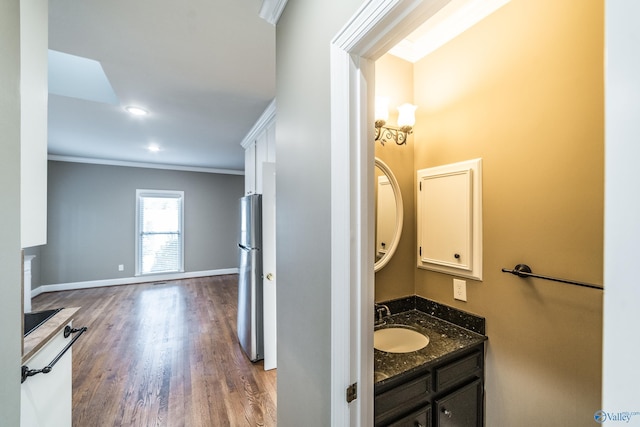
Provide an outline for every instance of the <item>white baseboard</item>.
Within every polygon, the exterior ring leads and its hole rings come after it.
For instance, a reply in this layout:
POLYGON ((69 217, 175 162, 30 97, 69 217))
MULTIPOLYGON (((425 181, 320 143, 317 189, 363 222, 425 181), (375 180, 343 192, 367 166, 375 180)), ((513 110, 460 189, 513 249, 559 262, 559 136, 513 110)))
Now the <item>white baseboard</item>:
POLYGON ((227 269, 210 270, 204 271, 190 272, 150 275, 111 279, 66 283, 47 285, 40 286, 32 290, 31 294, 32 298, 44 293, 50 292, 71 290, 120 285, 146 283, 144 282, 166 281, 192 278, 232 274, 238 274, 238 268, 229 268, 227 269))

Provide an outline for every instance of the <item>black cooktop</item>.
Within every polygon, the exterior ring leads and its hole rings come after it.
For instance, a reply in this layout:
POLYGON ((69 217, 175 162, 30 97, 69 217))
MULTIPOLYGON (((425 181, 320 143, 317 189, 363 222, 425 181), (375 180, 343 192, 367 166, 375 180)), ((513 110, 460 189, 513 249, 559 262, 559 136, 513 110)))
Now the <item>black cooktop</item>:
POLYGON ((58 312, 63 308, 57 308, 59 309, 54 309, 37 312, 27 313, 24 314, 24 335, 25 337, 31 332, 41 325, 58 312))

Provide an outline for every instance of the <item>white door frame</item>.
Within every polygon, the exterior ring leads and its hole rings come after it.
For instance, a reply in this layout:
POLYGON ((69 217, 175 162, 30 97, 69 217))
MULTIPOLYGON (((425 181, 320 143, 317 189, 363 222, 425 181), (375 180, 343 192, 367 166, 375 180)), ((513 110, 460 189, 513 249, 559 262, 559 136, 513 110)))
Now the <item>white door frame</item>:
POLYGON ((374 61, 444 6, 450 0, 367 0, 331 42, 331 199, 331 294, 332 311, 331 338, 332 353, 331 374, 331 426, 373 426, 373 344, 374 266, 373 213, 374 160, 373 131, 374 61), (357 382, 358 398, 348 404, 346 400, 346 388, 357 382))

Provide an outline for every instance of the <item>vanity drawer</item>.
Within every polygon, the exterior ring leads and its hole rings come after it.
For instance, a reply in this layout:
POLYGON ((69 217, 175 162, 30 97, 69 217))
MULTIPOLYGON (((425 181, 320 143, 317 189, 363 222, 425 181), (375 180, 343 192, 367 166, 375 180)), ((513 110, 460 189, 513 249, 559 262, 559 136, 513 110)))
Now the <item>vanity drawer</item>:
POLYGON ((426 405, 412 413, 392 423, 387 427, 427 427, 432 425, 431 417, 431 409, 430 405, 426 405))
POLYGON ((429 400, 430 395, 432 391, 432 378, 430 373, 416 378, 376 396, 374 404, 375 411, 376 425, 386 425, 385 423, 379 424, 377 420, 390 420, 407 411, 422 405, 429 400))
POLYGON ((479 351, 441 367, 435 369, 435 390, 439 391, 443 390, 460 382, 475 374, 479 374, 482 369, 482 355, 479 351))

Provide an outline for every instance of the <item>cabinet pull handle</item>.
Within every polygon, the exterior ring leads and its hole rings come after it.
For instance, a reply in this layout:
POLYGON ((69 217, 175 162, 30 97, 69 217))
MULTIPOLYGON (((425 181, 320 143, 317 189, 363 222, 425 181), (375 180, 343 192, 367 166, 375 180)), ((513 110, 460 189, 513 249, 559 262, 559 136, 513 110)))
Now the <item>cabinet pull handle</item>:
POLYGON ((41 373, 47 374, 47 373, 51 372, 54 366, 71 347, 75 342, 87 329, 87 327, 83 327, 78 329, 73 329, 69 326, 66 326, 64 330, 64 338, 68 337, 71 333, 79 333, 73 337, 73 338, 64 348, 48 365, 43 368, 38 370, 34 369, 30 369, 24 364, 21 368, 21 383, 24 383, 27 378, 35 375, 41 373))
POLYGON ((453 417, 452 416, 452 412, 445 408, 443 408, 442 411, 443 414, 449 418, 453 417))

